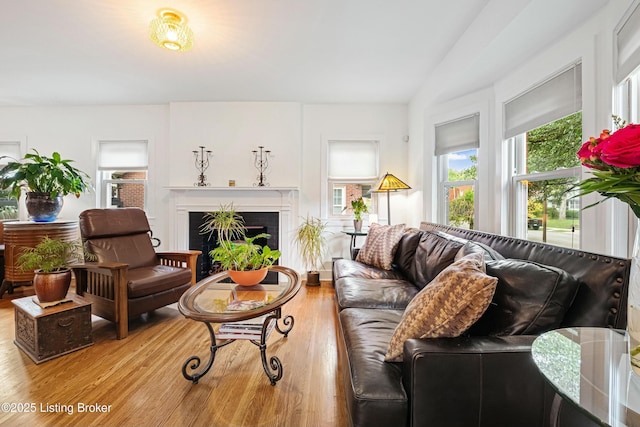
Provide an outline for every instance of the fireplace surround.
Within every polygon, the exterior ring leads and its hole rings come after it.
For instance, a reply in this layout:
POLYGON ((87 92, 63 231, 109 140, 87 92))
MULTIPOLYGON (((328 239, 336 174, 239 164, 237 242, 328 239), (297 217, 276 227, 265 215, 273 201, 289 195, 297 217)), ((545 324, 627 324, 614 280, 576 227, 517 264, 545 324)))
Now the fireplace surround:
MULTIPOLYGON (((190 217, 217 210, 223 205, 233 204, 234 209, 245 217, 245 222, 248 218, 257 216, 260 222, 265 222, 265 218, 273 216, 267 213, 277 213, 277 231, 267 230, 272 236, 267 243, 270 247, 279 249, 282 254, 278 264, 296 269, 297 260, 294 256, 292 237, 298 215, 298 189, 292 187, 169 187, 170 199, 170 246, 180 249, 189 249, 191 245, 190 238, 190 217), (268 214, 261 218, 259 213, 268 214)), ((252 219, 246 225, 266 225, 273 229, 273 218, 262 224, 254 224, 252 219)))

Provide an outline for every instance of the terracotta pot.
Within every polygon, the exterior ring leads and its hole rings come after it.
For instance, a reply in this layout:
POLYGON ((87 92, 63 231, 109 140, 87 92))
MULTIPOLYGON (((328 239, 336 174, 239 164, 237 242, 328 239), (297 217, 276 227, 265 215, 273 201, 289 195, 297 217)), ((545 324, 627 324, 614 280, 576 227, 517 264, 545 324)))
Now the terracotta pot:
POLYGON ((55 198, 50 197, 49 193, 27 192, 25 204, 30 220, 37 222, 51 222, 56 220, 63 206, 63 196, 59 195, 55 198))
POLYGON ((228 270, 229 277, 233 280, 236 284, 244 286, 252 286, 257 284, 261 282, 266 276, 268 272, 268 268, 264 268, 259 270, 240 271, 232 270, 228 270))
POLYGON ((65 298, 69 288, 71 280, 71 269, 65 269, 57 272, 46 273, 36 270, 33 281, 34 289, 37 297, 40 302, 52 302, 62 300, 65 298))

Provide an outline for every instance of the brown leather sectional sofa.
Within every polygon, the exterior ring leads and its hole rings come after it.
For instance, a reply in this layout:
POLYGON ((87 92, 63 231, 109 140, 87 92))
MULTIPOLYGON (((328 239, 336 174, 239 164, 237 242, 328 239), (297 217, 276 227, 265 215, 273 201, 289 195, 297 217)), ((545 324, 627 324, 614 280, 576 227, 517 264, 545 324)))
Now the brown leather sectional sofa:
POLYGON ((531 344, 539 333, 560 327, 593 326, 624 329, 626 325, 626 300, 630 260, 611 257, 508 237, 423 222, 420 230, 404 234, 396 251, 392 270, 383 270, 353 260, 341 259, 334 262, 333 277, 336 294, 336 309, 339 322, 339 354, 351 423, 355 426, 520 426, 546 426, 551 416, 572 425, 591 425, 573 407, 552 407, 554 393, 541 376, 531 357, 531 344), (409 301, 462 251, 482 251, 485 257, 488 274, 500 277, 492 304, 482 317, 463 335, 456 338, 410 339, 405 342, 403 363, 384 362, 389 341, 409 301))

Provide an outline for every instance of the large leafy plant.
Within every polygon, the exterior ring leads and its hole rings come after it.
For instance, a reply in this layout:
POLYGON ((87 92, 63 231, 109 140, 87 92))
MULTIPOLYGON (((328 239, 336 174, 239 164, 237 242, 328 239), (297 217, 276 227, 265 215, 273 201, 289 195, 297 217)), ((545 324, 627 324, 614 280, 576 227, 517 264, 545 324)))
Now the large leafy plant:
POLYGON ((296 243, 298 247, 302 258, 309 271, 318 271, 322 263, 322 258, 326 241, 324 234, 327 225, 318 218, 310 217, 306 217, 296 230, 296 243))
MULTIPOLYGON (((21 161, 11 161, 0 170, 0 188, 9 190, 9 196, 19 200, 22 188, 30 192, 49 193, 51 198, 55 198, 59 195, 75 194, 77 198, 83 192, 90 188, 90 177, 84 172, 71 165, 74 160, 63 159, 58 152, 53 152, 51 157, 41 155, 34 149, 34 153, 27 153, 21 161)), ((0 160, 7 157, 3 156, 0 160)))
POLYGON ((209 252, 213 260, 220 263, 222 270, 234 270, 239 271, 258 270, 273 265, 276 260, 281 256, 281 252, 277 250, 273 250, 267 246, 261 246, 253 242, 257 239, 271 237, 266 233, 261 233, 253 237, 244 237, 243 242, 237 242, 226 240, 220 240, 218 246, 209 252))

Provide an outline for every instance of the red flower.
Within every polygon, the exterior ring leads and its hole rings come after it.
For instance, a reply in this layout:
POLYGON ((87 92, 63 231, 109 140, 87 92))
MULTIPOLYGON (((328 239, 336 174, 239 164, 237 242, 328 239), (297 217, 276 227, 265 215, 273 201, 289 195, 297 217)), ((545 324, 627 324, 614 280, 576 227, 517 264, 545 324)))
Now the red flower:
POLYGON ((610 165, 622 168, 630 168, 640 166, 640 125, 632 124, 620 129, 609 136, 602 145, 600 149, 600 159, 604 162, 610 165))
POLYGON ((601 137, 597 139, 592 137, 586 142, 585 142, 577 153, 578 156, 582 164, 587 167, 600 169, 602 163, 600 157, 600 155, 603 139, 606 139, 610 135, 604 131, 602 132, 601 137))

